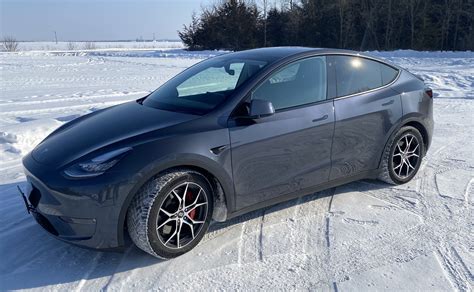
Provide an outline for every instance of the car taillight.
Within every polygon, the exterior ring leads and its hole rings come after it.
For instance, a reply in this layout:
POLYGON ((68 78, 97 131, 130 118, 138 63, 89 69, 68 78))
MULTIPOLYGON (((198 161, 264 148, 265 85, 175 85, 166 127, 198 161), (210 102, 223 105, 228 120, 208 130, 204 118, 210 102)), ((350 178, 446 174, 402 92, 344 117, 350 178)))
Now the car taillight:
POLYGON ((425 93, 431 98, 433 98, 433 92, 431 88, 427 88, 426 90, 425 88, 425 93))

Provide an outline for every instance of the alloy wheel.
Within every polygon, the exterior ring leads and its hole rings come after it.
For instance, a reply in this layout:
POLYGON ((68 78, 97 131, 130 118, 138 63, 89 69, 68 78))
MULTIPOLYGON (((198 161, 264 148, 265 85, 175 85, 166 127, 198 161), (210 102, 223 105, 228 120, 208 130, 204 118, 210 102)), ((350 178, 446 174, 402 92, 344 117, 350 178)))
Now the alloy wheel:
POLYGON ((208 198, 204 189, 196 183, 190 182, 186 182, 179 185, 167 194, 160 207, 156 225, 157 235, 162 244, 168 248, 175 249, 183 248, 193 241, 202 228, 207 218, 208 198))
POLYGON ((392 168, 393 172, 398 178, 403 180, 411 176, 416 170, 420 161, 421 149, 420 142, 417 137, 410 133, 409 133, 402 136, 398 141, 395 147, 392 157, 392 168))

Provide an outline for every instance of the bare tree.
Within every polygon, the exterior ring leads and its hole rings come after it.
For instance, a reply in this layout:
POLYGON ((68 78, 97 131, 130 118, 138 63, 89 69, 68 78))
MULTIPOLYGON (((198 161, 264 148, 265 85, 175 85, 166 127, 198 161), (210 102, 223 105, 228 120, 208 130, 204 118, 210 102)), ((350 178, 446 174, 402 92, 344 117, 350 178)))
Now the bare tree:
POLYGON ((18 50, 19 44, 17 40, 14 37, 10 36, 5 36, 2 41, 2 49, 3 51, 14 52, 18 50))
POLYGON ((292 10, 294 6, 295 2, 294 0, 280 0, 280 6, 281 10, 292 10))
POLYGON ((390 38, 392 31, 393 20, 392 19, 392 0, 387 0, 387 5, 386 22, 385 33, 384 48, 386 49, 390 48, 390 38))
MULTIPOLYGON (((457 7, 455 14, 456 12, 456 17, 454 29, 454 35, 452 45, 452 50, 456 50, 457 49, 458 37, 460 25, 460 21, 462 16, 466 14, 469 19, 469 11, 464 11, 463 8, 463 1, 461 0, 456 4, 458 4, 457 7)), ((471 17, 471 20, 474 15, 474 13, 471 17)), ((472 9, 473 11, 471 12, 474 12, 474 9, 472 9)))
POLYGON ((76 50, 77 48, 77 44, 74 42, 68 42, 67 45, 67 50, 76 50))
POLYGON ((86 50, 92 50, 96 49, 96 47, 95 43, 91 42, 85 42, 83 46, 83 49, 86 50))
POLYGON ((454 13, 455 13, 454 8, 457 3, 457 1, 451 0, 445 0, 444 2, 443 9, 444 13, 443 14, 441 30, 441 50, 445 50, 449 49, 449 44, 448 42, 449 38, 450 26, 452 19, 454 13))
POLYGON ((340 48, 344 47, 343 34, 344 36, 344 22, 346 15, 346 7, 347 1, 345 0, 339 0, 338 7, 339 5, 339 46, 340 48))
POLYGON ((421 1, 419 0, 409 0, 408 5, 409 3, 409 13, 410 33, 410 48, 414 50, 414 44, 415 28, 415 24, 417 16, 419 5, 420 7, 421 1))
POLYGON ((269 1, 267 0, 258 0, 259 4, 258 5, 262 12, 263 16, 262 18, 263 22, 263 45, 265 48, 267 41, 267 17, 269 5, 269 1))
POLYGON ((365 31, 362 40, 360 48, 361 51, 367 46, 376 48, 378 51, 379 47, 378 37, 376 33, 377 29, 377 19, 376 11, 378 11, 378 2, 374 0, 363 0, 361 7, 361 14, 365 21, 365 31), (369 45, 366 44, 369 43, 369 45))

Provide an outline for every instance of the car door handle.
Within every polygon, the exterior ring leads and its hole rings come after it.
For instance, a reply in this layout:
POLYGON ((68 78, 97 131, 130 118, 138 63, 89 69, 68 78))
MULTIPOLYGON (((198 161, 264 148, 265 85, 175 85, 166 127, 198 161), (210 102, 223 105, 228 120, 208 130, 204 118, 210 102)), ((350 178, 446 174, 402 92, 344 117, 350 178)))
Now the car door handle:
POLYGON ((329 117, 328 116, 327 114, 319 118, 313 119, 312 122, 317 122, 325 120, 329 117))
POLYGON ((394 103, 394 100, 391 100, 387 102, 382 104, 382 106, 386 106, 390 105, 394 103))

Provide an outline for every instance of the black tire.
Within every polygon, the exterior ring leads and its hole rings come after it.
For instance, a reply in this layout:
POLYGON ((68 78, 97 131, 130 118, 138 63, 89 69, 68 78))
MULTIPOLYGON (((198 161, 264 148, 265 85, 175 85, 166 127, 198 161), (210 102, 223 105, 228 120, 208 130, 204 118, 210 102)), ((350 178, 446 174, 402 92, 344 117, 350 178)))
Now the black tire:
MULTIPOLYGON (((167 259, 179 256, 189 251, 197 245, 207 231, 212 216, 213 204, 213 197, 212 190, 209 183, 205 177, 199 173, 191 170, 178 170, 176 171, 164 173, 148 181, 138 192, 133 199, 128 210, 127 219, 128 232, 135 245, 144 251, 156 257, 167 259), (175 215, 176 220, 170 221, 169 226, 158 227, 164 223, 158 221, 165 215, 161 205, 166 201, 167 204, 174 202, 169 200, 177 200, 178 196, 171 195, 172 191, 180 190, 181 186, 186 186, 183 196, 187 196, 187 185, 192 186, 189 188, 196 188, 201 187, 203 191, 199 191, 195 204, 198 200, 203 200, 202 194, 206 199, 206 209, 202 210, 194 207, 201 214, 198 216, 205 216, 205 220, 191 236, 190 217, 188 218, 189 213, 180 211, 181 218, 175 215), (182 230, 185 225, 182 221, 186 221, 186 228, 188 228, 187 236, 189 241, 182 247, 178 244, 183 240, 178 237, 167 244, 162 236, 166 227, 173 230, 173 223, 175 223, 175 227, 174 231, 182 230), (170 246, 173 241, 176 241, 176 247, 170 246), (181 222, 181 227, 178 222, 181 222)), ((181 206, 181 200, 176 210, 180 210, 181 206)), ((186 206, 186 197, 184 203, 186 206)))
POLYGON ((419 169, 425 153, 425 147, 421 133, 416 128, 409 126, 403 126, 396 134, 392 136, 390 140, 385 147, 381 163, 380 171, 378 179, 387 183, 395 185, 403 184, 409 182, 417 173, 419 169), (404 142, 402 140, 406 141, 404 137, 413 137, 419 145, 419 149, 416 149, 414 154, 418 155, 416 161, 416 165, 413 165, 414 159, 410 165, 400 162, 403 168, 397 167, 399 164, 397 160, 403 158, 397 158, 403 156, 397 153, 401 151, 396 144, 403 145, 404 142), (400 174, 399 172, 406 173, 407 168, 409 175, 400 174))

